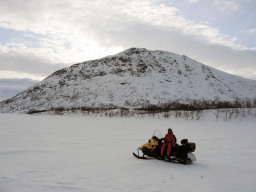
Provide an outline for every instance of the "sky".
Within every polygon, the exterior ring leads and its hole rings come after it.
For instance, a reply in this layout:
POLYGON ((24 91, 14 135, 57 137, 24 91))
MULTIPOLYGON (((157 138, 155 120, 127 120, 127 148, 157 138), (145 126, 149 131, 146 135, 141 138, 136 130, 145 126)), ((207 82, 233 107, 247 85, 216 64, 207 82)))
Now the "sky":
POLYGON ((247 78, 256 80, 256 0, 146 0, 43 0, 39 1, 33 0, 0 0, 0 79, 27 78, 35 80, 42 80, 57 70, 81 62, 115 54, 132 47, 138 47, 153 50, 163 50, 183 55, 220 70, 247 78))

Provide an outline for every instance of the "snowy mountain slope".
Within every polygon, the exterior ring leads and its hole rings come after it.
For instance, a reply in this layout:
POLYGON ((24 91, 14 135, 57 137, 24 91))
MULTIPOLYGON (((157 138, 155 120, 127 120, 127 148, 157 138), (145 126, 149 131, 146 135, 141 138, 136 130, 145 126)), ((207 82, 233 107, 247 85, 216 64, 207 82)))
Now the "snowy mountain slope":
POLYGON ((164 51, 150 51, 145 49, 135 48, 131 48, 116 55, 105 57, 101 59, 83 62, 57 71, 45 79, 12 98, 0 103, 0 112, 26 112, 30 110, 47 110, 60 107, 67 108, 92 107, 125 107, 129 108, 140 107, 144 107, 152 104, 156 105, 178 101, 182 103, 187 103, 196 100, 206 100, 233 101, 237 98, 256 98, 256 81, 243 78, 225 73, 207 66, 187 57, 164 51))

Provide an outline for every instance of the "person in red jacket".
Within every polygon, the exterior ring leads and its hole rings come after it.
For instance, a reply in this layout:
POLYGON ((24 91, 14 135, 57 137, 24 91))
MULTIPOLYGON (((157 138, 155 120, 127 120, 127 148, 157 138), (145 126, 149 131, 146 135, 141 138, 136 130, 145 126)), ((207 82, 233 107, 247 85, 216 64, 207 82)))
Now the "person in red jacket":
POLYGON ((168 132, 165 137, 164 140, 164 142, 161 148, 161 150, 160 154, 163 159, 163 154, 165 150, 166 146, 167 148, 167 157, 169 158, 170 156, 172 147, 176 144, 176 138, 171 128, 170 129, 169 127, 168 132))

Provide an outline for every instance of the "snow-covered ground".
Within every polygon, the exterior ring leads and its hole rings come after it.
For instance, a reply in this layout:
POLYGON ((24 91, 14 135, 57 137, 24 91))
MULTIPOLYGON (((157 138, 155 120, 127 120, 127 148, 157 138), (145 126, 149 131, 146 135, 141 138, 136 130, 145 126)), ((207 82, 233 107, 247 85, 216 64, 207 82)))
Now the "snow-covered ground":
POLYGON ((256 192, 256 186, 256 156, 255 144, 256 132, 256 119, 233 120, 225 121, 220 119, 210 118, 188 121, 182 118, 176 119, 152 118, 148 117, 140 118, 117 118, 70 116, 57 116, 39 115, 35 116, 11 114, 0 114, 0 192, 41 192, 45 191, 62 192, 83 192, 87 191, 94 192, 127 192, 142 191, 149 192, 166 191, 185 192, 189 191, 198 192, 242 192, 256 192), (170 126, 179 140, 187 138, 197 144, 196 154, 197 160, 193 165, 185 165, 173 164, 157 160, 144 160, 136 159, 132 154, 138 146, 146 143, 156 129, 160 130, 164 136, 170 126))

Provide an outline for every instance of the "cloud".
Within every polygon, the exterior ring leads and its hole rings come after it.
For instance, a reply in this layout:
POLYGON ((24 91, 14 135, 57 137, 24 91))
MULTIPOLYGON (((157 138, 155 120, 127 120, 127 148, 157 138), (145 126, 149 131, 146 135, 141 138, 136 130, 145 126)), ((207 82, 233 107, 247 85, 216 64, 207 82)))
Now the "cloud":
MULTIPOLYGON (((79 46, 83 47, 80 42, 82 42, 88 46, 97 48, 98 39, 102 40, 101 36, 110 33, 117 33, 125 28, 127 24, 137 23, 139 22, 152 25, 152 27, 159 27, 164 30, 167 28, 177 28, 183 33, 193 34, 198 36, 202 35, 208 38, 212 41, 221 42, 220 39, 227 39, 223 36, 216 29, 205 25, 199 25, 189 20, 184 18, 177 8, 160 4, 156 4, 157 1, 140 1, 134 0, 121 2, 117 0, 107 1, 102 2, 98 0, 92 1, 83 1, 75 0, 74 2, 64 0, 60 1, 56 0, 57 1, 44 1, 38 4, 34 2, 26 3, 22 4, 23 9, 17 8, 17 6, 8 6, 9 3, 2 5, 0 11, 2 11, 4 16, 1 21, 8 21, 12 24, 6 24, 6 22, 2 22, 2 27, 11 28, 17 30, 25 31, 28 30, 34 33, 46 35, 44 36, 48 38, 44 41, 44 46, 56 46, 56 50, 60 50, 63 48, 61 44, 64 40, 72 48, 79 46)), ((232 7, 232 2, 216 0, 215 4, 224 4, 232 7)), ((103 39, 107 43, 110 39, 103 39)), ((112 46, 109 42, 107 46, 112 46)), ((16 1, 12 0, 14 5, 16 1)))
POLYGON ((186 0, 190 3, 195 3, 199 2, 199 0, 186 0))
POLYGON ((0 79, 0 102, 6 99, 8 99, 14 96, 20 92, 26 89, 36 83, 38 81, 36 81, 29 79, 0 79))
MULTIPOLYGON (((251 53, 247 48, 238 44, 236 38, 224 34, 216 27, 212 27, 208 25, 197 23, 184 17, 180 10, 168 4, 155 0, 150 1, 144 0, 132 0, 126 1, 110 0, 102 1, 98 0, 90 1, 75 0, 71 1, 65 0, 55 0, 34 1, 2 0, 0 3, 1 16, 0 21, 0 27, 22 33, 28 37, 25 41, 18 39, 11 39, 7 42, 3 43, 0 42, 0 71, 19 72, 20 76, 37 75, 41 77, 50 75, 55 70, 69 65, 87 60, 99 58, 110 54, 114 54, 127 48, 134 47, 144 47, 148 49, 159 49, 183 54, 215 67, 227 70, 233 69, 232 73, 241 74, 241 62, 239 58, 243 58, 242 63, 248 67, 252 67, 251 73, 246 76, 250 76, 255 69, 251 62, 255 60, 255 52, 251 53)), ((215 5, 225 10, 234 10, 238 9, 239 5, 230 1, 216 0, 215 5)))
POLYGON ((214 3, 214 5, 218 7, 220 9, 218 10, 224 11, 228 10, 237 11, 235 10, 239 9, 240 5, 239 3, 233 1, 223 0, 215 0, 214 3))
POLYGON ((16 72, 16 74, 24 74, 24 78, 29 76, 30 73, 32 79, 34 76, 38 76, 37 80, 38 79, 43 79, 41 78, 47 76, 51 73, 52 73, 57 70, 68 66, 62 63, 53 63, 52 59, 51 57, 47 57, 47 51, 46 53, 44 49, 37 48, 39 49, 31 49, 27 47, 23 44, 10 44, 12 45, 4 46, 0 46, 0 71, 8 72, 16 72))
POLYGON ((248 30, 244 31, 240 31, 243 33, 247 33, 252 34, 256 33, 256 28, 255 28, 248 30))

